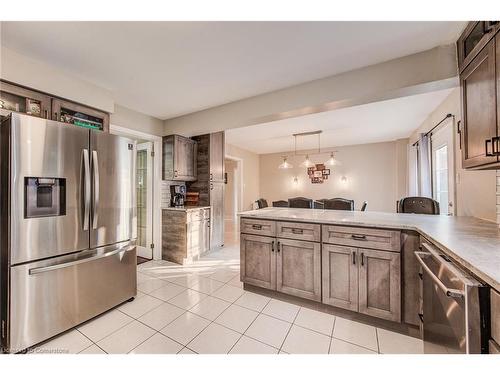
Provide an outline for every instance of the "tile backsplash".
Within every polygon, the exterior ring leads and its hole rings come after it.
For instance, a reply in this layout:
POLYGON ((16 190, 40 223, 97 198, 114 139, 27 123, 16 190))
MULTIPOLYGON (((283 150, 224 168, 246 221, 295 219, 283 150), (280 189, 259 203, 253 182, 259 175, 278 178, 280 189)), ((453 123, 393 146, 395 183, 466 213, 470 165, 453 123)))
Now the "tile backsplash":
POLYGON ((170 207, 170 201, 171 197, 170 192, 170 186, 173 185, 180 185, 185 186, 185 182, 162 180, 161 185, 161 206, 162 208, 166 207, 170 207))

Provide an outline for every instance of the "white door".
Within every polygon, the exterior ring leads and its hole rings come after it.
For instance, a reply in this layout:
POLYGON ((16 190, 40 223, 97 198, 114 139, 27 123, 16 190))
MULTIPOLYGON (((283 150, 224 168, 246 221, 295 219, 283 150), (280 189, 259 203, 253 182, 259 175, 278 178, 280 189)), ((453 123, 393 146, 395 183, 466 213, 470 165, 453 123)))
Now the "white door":
POLYGON ((445 215, 455 215, 455 172, 454 153, 455 155, 453 121, 449 119, 448 123, 441 127, 437 132, 433 133, 431 138, 432 150, 432 171, 433 193, 433 198, 440 203, 440 214, 445 215))
POLYGON ((153 250, 151 246, 153 237, 153 162, 152 158, 153 144, 151 141, 137 144, 136 178, 137 200, 137 255, 149 259, 153 259, 153 250))

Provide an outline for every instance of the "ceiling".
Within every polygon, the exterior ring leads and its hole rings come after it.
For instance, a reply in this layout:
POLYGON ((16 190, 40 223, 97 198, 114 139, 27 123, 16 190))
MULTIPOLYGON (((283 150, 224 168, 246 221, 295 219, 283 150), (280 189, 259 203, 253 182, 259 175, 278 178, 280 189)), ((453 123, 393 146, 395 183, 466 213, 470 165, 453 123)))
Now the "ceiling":
POLYGON ((418 52, 455 41, 466 23, 462 22, 1 22, 1 44, 20 53, 53 65, 112 92, 117 104, 163 119, 170 118, 347 71, 418 52))
MULTIPOLYGON (((250 151, 261 154, 292 151, 294 147, 294 138, 291 134, 321 130, 321 148, 389 141, 409 137, 423 122, 434 109, 450 94, 453 89, 447 89, 427 93, 330 111, 299 117, 292 118, 241 128, 226 130, 226 142, 250 151)), ((313 136, 297 137, 297 150, 318 149, 318 135, 313 136)))

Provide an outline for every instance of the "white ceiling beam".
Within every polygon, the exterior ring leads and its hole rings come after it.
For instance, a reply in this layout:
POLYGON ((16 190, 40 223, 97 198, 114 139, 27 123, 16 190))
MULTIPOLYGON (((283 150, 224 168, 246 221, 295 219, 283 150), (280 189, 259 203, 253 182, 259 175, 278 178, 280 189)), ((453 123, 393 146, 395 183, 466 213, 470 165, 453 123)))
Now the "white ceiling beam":
POLYGON ((455 45, 451 44, 351 71, 245 99, 164 121, 164 134, 182 134, 187 136, 241 127, 336 109, 406 96, 458 86, 456 52, 455 45))

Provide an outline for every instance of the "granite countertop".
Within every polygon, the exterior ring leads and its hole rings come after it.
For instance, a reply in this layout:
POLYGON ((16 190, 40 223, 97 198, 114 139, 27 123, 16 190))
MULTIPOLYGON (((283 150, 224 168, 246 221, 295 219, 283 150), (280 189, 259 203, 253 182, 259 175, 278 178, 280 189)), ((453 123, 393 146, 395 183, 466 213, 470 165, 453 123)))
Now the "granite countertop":
POLYGON ((163 210, 180 211, 185 212, 189 211, 205 209, 206 208, 210 208, 210 206, 180 206, 178 207, 162 207, 162 211, 163 210))
POLYGON ((377 212, 346 211, 311 209, 276 208, 263 209, 238 213, 242 217, 282 220, 328 224, 415 230, 430 240, 444 252, 487 284, 500 291, 500 228, 496 223, 472 217, 406 214, 377 212))

